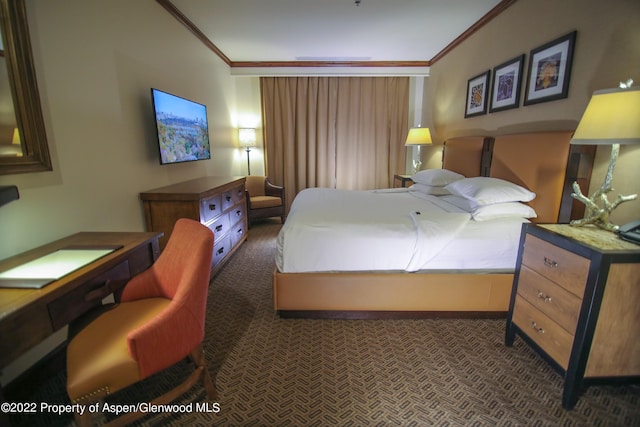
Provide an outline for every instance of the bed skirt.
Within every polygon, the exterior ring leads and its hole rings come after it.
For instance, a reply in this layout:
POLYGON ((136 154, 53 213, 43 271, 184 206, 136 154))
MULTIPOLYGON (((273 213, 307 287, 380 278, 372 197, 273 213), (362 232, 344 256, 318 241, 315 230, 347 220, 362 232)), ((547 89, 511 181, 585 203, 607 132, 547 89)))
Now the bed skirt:
POLYGON ((275 269, 273 276, 273 297, 274 309, 283 317, 360 318, 464 317, 504 317, 508 311, 514 273, 462 273, 458 272, 418 273, 282 273, 275 269))

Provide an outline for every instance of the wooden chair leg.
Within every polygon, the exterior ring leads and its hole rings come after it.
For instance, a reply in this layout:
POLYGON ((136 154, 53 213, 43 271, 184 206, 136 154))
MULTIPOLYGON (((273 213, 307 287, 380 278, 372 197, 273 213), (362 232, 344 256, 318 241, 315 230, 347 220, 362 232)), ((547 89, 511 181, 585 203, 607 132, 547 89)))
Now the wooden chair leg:
POLYGON ((208 369, 206 365, 206 361, 203 349, 201 344, 191 353, 191 356, 190 356, 196 367, 201 369, 201 376, 202 384, 207 394, 208 399, 214 401, 217 399, 217 391, 213 382, 211 379, 208 369))

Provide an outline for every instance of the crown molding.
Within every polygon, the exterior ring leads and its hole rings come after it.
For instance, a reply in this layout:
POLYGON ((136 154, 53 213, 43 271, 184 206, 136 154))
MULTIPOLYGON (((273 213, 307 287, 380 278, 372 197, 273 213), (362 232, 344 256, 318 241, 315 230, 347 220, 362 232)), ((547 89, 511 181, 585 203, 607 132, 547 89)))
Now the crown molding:
POLYGON ((267 75, 273 76, 280 75, 389 75, 429 76, 429 66, 436 62, 509 7, 518 0, 503 0, 451 43, 430 60, 420 61, 232 61, 190 20, 169 0, 155 0, 230 67, 233 75, 242 75, 246 76, 267 75))

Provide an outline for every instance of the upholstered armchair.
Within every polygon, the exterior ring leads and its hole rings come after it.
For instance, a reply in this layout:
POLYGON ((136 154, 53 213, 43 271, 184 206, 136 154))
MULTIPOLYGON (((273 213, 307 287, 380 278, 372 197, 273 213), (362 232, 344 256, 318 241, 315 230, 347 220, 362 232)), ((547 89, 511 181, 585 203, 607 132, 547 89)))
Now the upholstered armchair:
POLYGON ((271 183, 266 176, 247 176, 245 185, 248 217, 249 221, 261 218, 267 218, 279 216, 283 224, 285 221, 285 199, 284 188, 271 183))
MULTIPOLYGON (((171 402, 200 381, 204 387, 209 399, 216 399, 216 390, 207 370, 202 345, 204 334, 206 306, 213 249, 213 233, 206 227, 198 222, 188 219, 179 219, 176 223, 167 245, 154 264, 147 270, 131 278, 124 288, 119 302, 101 313, 80 330, 70 339, 67 350, 67 392, 72 402, 87 405, 165 369, 190 356, 195 371, 180 385, 151 402, 155 404, 165 404, 171 402)), ((118 425, 125 425, 146 414, 142 413, 130 413, 112 421, 118 425)), ((87 411, 82 415, 75 413, 76 424, 80 426, 91 425, 91 414, 87 411)))

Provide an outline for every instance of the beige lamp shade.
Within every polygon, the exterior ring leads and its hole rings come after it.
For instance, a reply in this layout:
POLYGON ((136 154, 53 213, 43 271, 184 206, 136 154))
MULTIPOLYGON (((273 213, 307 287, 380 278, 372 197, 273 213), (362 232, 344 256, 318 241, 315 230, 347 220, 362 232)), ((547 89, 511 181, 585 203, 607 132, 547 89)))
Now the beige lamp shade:
POLYGON ((239 132, 238 136, 239 138, 239 142, 242 147, 256 147, 256 132, 254 128, 239 128, 239 132))
POLYGON ((410 146, 431 145, 432 143, 431 135, 429 129, 430 128, 410 128, 405 144, 405 146, 410 146))
POLYGON ((571 141, 572 144, 602 145, 621 144, 640 144, 640 87, 635 88, 602 90, 594 92, 590 101, 582 117, 571 141))

